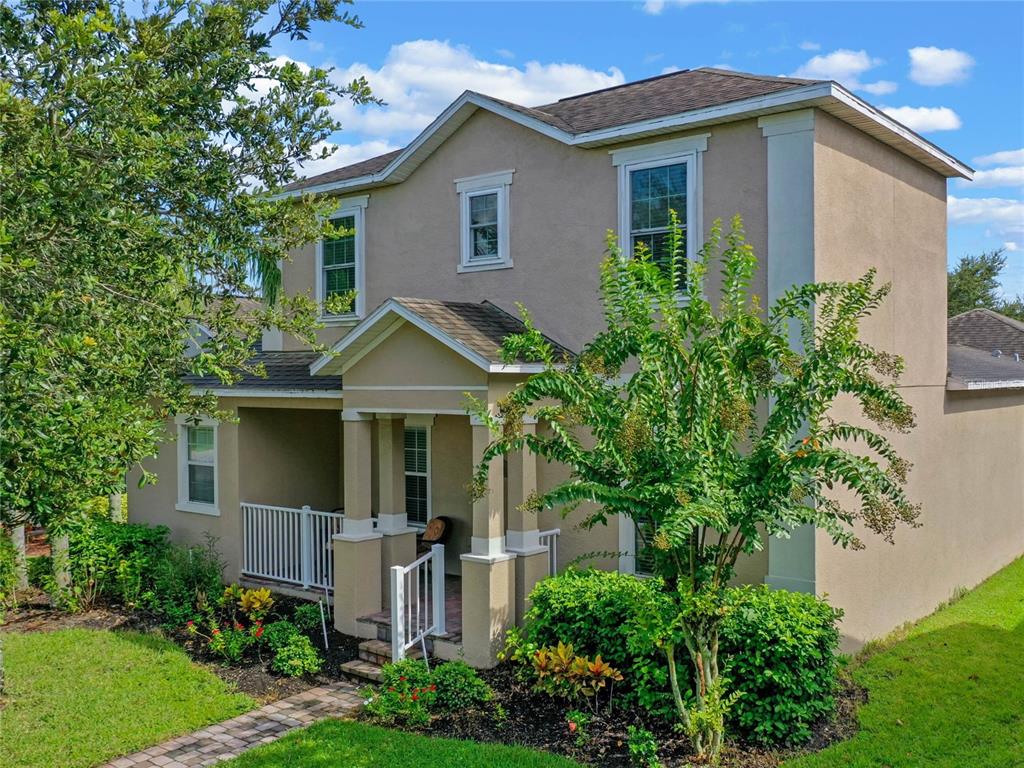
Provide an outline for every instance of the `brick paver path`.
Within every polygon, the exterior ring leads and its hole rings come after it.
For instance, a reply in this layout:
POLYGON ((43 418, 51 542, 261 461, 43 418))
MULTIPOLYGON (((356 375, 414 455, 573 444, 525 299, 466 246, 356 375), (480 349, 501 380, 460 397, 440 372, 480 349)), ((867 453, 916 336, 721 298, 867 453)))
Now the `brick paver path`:
POLYGON ((323 718, 345 715, 361 705, 363 700, 355 686, 346 682, 338 682, 327 686, 317 687, 287 698, 276 701, 237 717, 170 740, 154 747, 111 761, 102 768, 181 768, 210 765, 233 758, 247 749, 276 740, 293 729, 303 727, 323 718))

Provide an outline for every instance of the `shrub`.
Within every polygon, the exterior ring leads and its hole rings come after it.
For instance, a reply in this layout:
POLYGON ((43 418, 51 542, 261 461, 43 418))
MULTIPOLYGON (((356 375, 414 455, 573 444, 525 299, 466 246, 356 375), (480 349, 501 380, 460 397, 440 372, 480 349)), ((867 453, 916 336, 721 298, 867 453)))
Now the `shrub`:
POLYGON ((375 690, 371 688, 365 691, 368 700, 363 710, 369 719, 381 725, 400 725, 420 727, 429 723, 431 710, 436 698, 436 688, 431 681, 430 673, 425 662, 413 659, 405 659, 398 662, 385 665, 382 669, 380 687, 375 690))
POLYGON ((293 612, 292 621, 302 632, 310 632, 320 627, 321 623, 321 611, 319 603, 311 603, 307 602, 297 606, 293 612))
POLYGON ((32 586, 42 589, 45 581, 53 572, 53 562, 51 557, 46 555, 27 557, 26 563, 28 582, 32 586))
POLYGON ((301 634, 298 628, 290 622, 285 620, 281 620, 270 623, 264 626, 261 638, 263 642, 275 652, 292 641, 291 640, 301 634))
POLYGON ((573 645, 577 655, 598 656, 622 672, 626 680, 625 698, 657 716, 674 717, 674 707, 670 693, 665 657, 657 649, 659 620, 669 603, 661 593, 661 581, 656 579, 638 579, 631 575, 593 569, 585 570, 570 569, 562 574, 539 582, 530 594, 531 608, 527 613, 521 635, 512 635, 513 645, 510 654, 530 663, 535 650, 545 646, 556 646, 560 642, 573 645))
POLYGON ((730 681, 730 690, 742 692, 729 713, 730 726, 747 738, 763 744, 799 743, 811 738, 811 724, 833 711, 837 681, 836 653, 839 637, 837 622, 843 613, 813 595, 770 589, 764 586, 729 589, 727 602, 731 610, 721 629, 722 674, 730 681))
POLYGON ((271 665, 274 670, 282 674, 295 677, 319 672, 322 666, 322 659, 308 638, 304 635, 296 634, 277 649, 271 665))
POLYGON ((68 527, 68 564, 76 595, 82 608, 88 608, 102 598, 132 606, 138 603, 153 567, 164 557, 168 547, 168 528, 136 524, 116 523, 106 518, 84 515, 68 527))
POLYGON ((167 626, 178 628, 190 620, 199 620, 209 616, 212 611, 211 603, 222 590, 222 574, 224 565, 216 548, 216 540, 210 537, 205 546, 169 547, 164 557, 156 562, 152 570, 150 588, 142 595, 142 603, 163 619, 167 626))
POLYGON ((259 621, 266 617, 275 602, 268 587, 253 589, 247 589, 243 590, 238 602, 238 608, 252 621, 259 621))
POLYGON ((658 745, 654 736, 649 730, 630 724, 627 728, 627 745, 631 764, 637 768, 661 768, 661 764, 657 757, 658 745))
POLYGON ((492 699, 492 691, 485 681, 481 679, 477 671, 464 662, 456 660, 441 664, 433 669, 430 680, 436 687, 436 710, 444 712, 456 712, 479 707, 492 699))
POLYGON ((602 660, 599 653, 594 659, 576 654, 573 646, 560 643, 554 648, 540 648, 534 655, 533 666, 536 677, 536 688, 555 696, 585 700, 595 713, 599 708, 601 691, 608 687, 607 703, 610 709, 615 682, 623 681, 623 675, 616 669, 602 660))

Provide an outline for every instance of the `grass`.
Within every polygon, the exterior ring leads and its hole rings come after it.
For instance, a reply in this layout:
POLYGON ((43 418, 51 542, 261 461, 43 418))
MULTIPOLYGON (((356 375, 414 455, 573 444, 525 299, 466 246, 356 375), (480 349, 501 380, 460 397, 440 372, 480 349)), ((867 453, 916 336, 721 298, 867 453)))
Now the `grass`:
POLYGON ((89 766, 154 745, 166 739, 236 715, 256 706, 249 697, 236 693, 212 673, 191 662, 181 649, 162 638, 134 633, 72 629, 53 632, 0 634, 4 647, 6 687, 0 730, 0 765, 9 768, 40 768, 89 766))
POLYGON ((981 585, 922 621, 865 651, 852 668, 855 679, 869 690, 869 702, 858 712, 862 730, 852 739, 813 755, 786 762, 787 768, 907 768, 918 765, 933 768, 1005 768, 1024 765, 1024 557, 1003 569, 981 585))
POLYGON ((291 768, 385 768, 426 765, 436 768, 578 768, 578 764, 565 758, 524 748, 429 737, 347 721, 328 720, 284 737, 280 740, 252 750, 225 764, 231 768, 276 768, 285 764, 291 768))

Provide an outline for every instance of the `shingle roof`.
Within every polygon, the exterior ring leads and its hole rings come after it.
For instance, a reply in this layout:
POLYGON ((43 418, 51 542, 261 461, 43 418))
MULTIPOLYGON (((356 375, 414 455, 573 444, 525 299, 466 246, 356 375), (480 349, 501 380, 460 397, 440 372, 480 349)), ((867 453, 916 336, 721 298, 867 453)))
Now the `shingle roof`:
POLYGON ((994 356, 989 352, 971 347, 954 344, 950 344, 947 352, 948 377, 947 388, 958 389, 1024 388, 1024 357, 1018 360, 1011 355, 994 356))
POLYGON ((1007 355, 1017 353, 1024 356, 1024 323, 984 308, 979 308, 956 315, 948 320, 948 340, 950 344, 957 344, 982 350, 989 353, 998 350, 1007 355))
MULTIPOLYGON (((229 388, 235 390, 288 390, 303 391, 307 390, 324 391, 341 390, 342 381, 340 376, 314 376, 310 374, 309 365, 320 357, 319 353, 308 351, 273 351, 271 352, 258 352, 248 361, 250 365, 262 364, 267 374, 265 378, 249 373, 243 373, 241 379, 229 388)), ((195 387, 205 389, 221 389, 228 388, 218 377, 210 375, 204 376, 186 375, 183 380, 195 387)))
MULTIPOLYGON (((489 100, 571 134, 575 134, 615 127, 773 93, 825 81, 783 77, 772 77, 712 68, 701 68, 693 70, 684 70, 565 98, 551 104, 529 107, 488 96, 489 100)), ((380 171, 404 150, 397 150, 392 152, 295 182, 284 187, 285 192, 359 177, 380 171)))
MULTIPOLYGON (((444 301, 405 297, 394 297, 394 301, 413 312, 444 333, 488 360, 496 364, 506 362, 502 355, 502 342, 507 336, 524 332, 527 328, 520 319, 488 301, 477 303, 444 301)), ((573 356, 573 352, 552 338, 544 336, 554 348, 556 359, 567 359, 573 356)), ((515 363, 528 363, 537 361, 520 359, 515 363)))

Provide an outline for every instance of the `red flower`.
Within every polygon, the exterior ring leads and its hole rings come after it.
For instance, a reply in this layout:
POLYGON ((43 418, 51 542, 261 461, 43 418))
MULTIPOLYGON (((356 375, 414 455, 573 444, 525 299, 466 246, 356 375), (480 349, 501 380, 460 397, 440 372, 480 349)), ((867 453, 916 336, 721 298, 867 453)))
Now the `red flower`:
POLYGON ((239 622, 235 622, 234 627, 237 630, 241 630, 243 629, 243 625, 239 622))
POLYGON ((405 681, 408 679, 404 676, 400 676, 399 680, 401 681, 405 681))
POLYGON ((214 635, 218 635, 220 634, 220 630, 218 628, 214 628, 212 631, 213 636, 214 635))
POLYGON ((413 693, 411 697, 413 701, 417 701, 418 699, 419 698, 417 693, 413 693))
POLYGON ((255 636, 256 638, 260 638, 263 634, 264 633, 264 629, 262 626, 258 626, 255 632, 255 636))
POLYGON ((568 725, 570 732, 575 732, 577 729, 577 724, 573 721, 569 721, 568 725))
POLYGON ((432 684, 429 689, 432 693, 433 692, 437 690, 437 688, 436 684, 432 684))
POLYGON ((389 692, 394 692, 396 691, 395 687, 389 687, 389 692))

